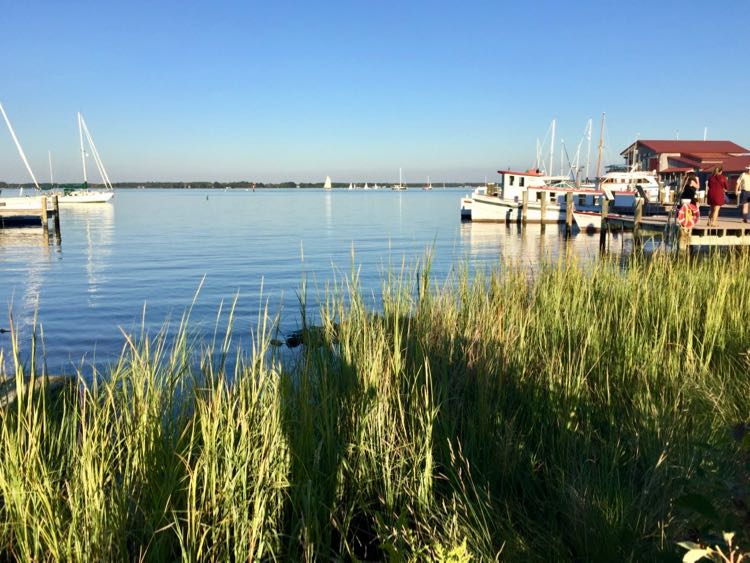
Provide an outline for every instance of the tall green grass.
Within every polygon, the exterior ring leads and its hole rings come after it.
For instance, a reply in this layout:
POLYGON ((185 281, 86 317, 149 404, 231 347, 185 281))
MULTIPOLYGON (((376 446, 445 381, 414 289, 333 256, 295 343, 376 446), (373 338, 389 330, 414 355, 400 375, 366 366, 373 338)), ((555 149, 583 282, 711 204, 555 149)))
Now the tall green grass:
POLYGON ((429 273, 387 273, 377 310, 361 295, 356 272, 322 295, 321 326, 307 329, 303 350, 291 359, 272 350, 273 322, 262 312, 252 348, 230 359, 231 337, 201 351, 184 321, 174 342, 165 336, 126 338, 120 361, 105 373, 81 373, 67 391, 54 395, 30 384, 41 373, 36 333, 25 356, 14 339, 11 364, 19 399, 0 410, 0 558, 30 560, 311 560, 335 558, 381 560, 678 560, 677 540, 700 539, 733 525, 740 543, 748 541, 741 501, 746 498, 747 455, 731 432, 750 418, 750 260, 742 256, 695 261, 635 260, 626 267, 606 261, 584 267, 573 263, 548 264, 533 274, 513 266, 471 277, 464 270, 439 285, 429 280, 429 273))

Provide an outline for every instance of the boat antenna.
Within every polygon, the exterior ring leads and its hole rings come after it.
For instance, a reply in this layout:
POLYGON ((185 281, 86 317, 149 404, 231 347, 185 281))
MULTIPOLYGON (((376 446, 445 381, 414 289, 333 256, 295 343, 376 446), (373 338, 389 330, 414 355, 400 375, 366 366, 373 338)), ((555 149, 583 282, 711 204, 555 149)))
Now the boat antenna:
POLYGON ((37 190, 40 189, 39 185, 32 170, 30 166, 23 150, 16 136, 12 126, 3 107, 0 102, 0 111, 2 114, 11 135, 13 139, 17 149, 25 165, 28 172, 32 179, 37 190))

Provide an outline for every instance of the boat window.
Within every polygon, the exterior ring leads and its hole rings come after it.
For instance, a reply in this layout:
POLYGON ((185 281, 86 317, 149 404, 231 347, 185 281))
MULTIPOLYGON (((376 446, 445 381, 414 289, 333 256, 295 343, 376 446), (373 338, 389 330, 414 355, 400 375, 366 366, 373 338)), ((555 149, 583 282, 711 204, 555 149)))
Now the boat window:
POLYGON ((519 184, 522 188, 525 184, 525 179, 524 177, 520 177, 519 180, 519 184))
POLYGON ((578 201, 578 205, 581 206, 585 206, 586 204, 587 196, 583 195, 579 195, 578 201))
POLYGON ((514 183, 514 177, 515 176, 511 175, 509 177, 509 184, 512 186, 514 183))
POLYGON ((556 201, 557 195, 555 192, 550 192, 550 201, 552 202, 556 201))
POLYGON ((537 201, 541 201, 543 198, 544 193, 542 192, 537 192, 536 195, 536 199, 537 201))

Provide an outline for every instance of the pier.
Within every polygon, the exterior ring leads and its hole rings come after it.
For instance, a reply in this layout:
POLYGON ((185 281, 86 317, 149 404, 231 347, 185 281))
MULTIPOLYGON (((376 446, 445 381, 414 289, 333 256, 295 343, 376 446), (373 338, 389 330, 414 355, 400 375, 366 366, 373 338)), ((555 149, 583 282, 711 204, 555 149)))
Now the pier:
POLYGON ((49 230, 52 221, 55 235, 60 239, 60 221, 58 196, 49 197, 45 196, 31 197, 12 197, 0 198, 0 229, 33 226, 42 226, 45 233, 49 230))

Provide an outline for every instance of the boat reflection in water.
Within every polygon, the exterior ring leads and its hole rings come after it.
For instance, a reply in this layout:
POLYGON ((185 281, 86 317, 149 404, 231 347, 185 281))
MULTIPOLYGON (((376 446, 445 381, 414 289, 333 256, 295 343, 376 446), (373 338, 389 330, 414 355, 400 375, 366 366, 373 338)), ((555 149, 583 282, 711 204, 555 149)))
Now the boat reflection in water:
MULTIPOLYGON (((554 262, 561 258, 569 259, 573 258, 589 261, 601 254, 599 233, 576 232, 570 237, 566 237, 564 224, 553 224, 549 225, 529 224, 525 226, 518 224, 463 222, 460 227, 460 237, 464 243, 468 242, 469 254, 473 262, 491 265, 502 259, 505 262, 536 267, 543 262, 554 262)), ((609 250, 618 253, 624 249, 618 244, 609 250)))

